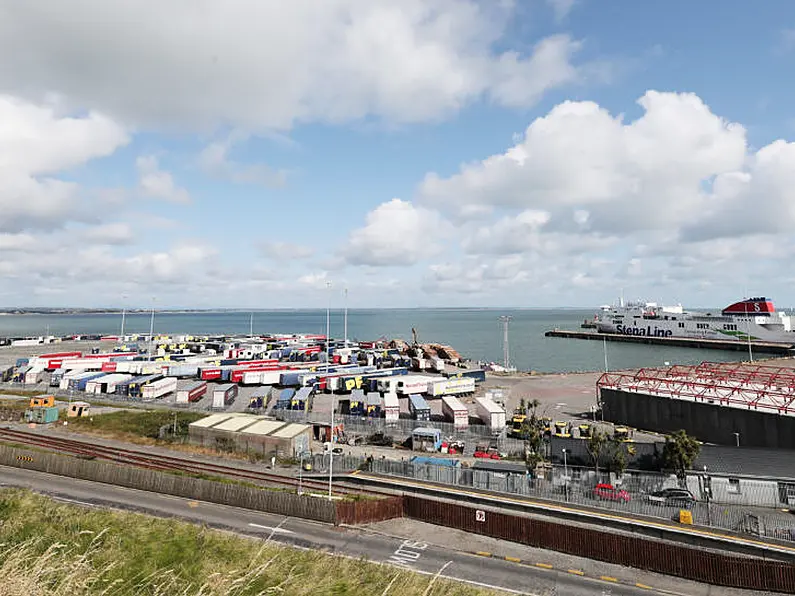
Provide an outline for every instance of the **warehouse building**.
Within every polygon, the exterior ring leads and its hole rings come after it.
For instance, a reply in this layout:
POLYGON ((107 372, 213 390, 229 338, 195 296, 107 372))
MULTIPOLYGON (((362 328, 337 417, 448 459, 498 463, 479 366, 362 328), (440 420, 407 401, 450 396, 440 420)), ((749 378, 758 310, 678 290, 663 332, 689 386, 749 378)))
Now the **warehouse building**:
POLYGON ((310 425, 283 422, 269 417, 246 414, 215 414, 197 421, 189 425, 189 436, 192 443, 224 451, 236 451, 283 457, 294 457, 309 450, 312 429, 310 425))
POLYGON ((634 373, 605 373, 596 384, 604 419, 646 430, 669 433, 682 429, 702 442, 733 446, 795 449, 795 369, 755 364, 721 363, 705 362, 696 366, 675 366, 657 369, 642 369, 634 373))

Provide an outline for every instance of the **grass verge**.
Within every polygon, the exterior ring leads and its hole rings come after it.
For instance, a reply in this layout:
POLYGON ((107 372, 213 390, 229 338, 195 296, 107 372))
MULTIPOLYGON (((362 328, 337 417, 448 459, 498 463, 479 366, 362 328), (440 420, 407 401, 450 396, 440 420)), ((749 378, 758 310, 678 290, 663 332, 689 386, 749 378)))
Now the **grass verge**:
POLYGON ((29 491, 7 489, 0 492, 0 591, 5 596, 130 596, 142 594, 193 596, 245 596, 257 594, 376 596, 399 596, 405 594, 422 594, 428 596, 477 596, 496 593, 444 580, 436 580, 407 571, 311 551, 297 550, 173 520, 165 520, 139 514, 85 509, 59 503, 29 491))
POLYGON ((76 418, 69 421, 70 429, 82 432, 87 432, 130 442, 140 442, 140 439, 146 439, 146 443, 159 440, 167 443, 176 440, 181 440, 187 436, 189 424, 205 417, 206 414, 191 412, 182 412, 171 410, 145 410, 141 411, 126 410, 96 415, 84 418, 76 418), (174 424, 176 415, 177 431, 176 435, 168 434, 168 439, 160 440, 160 428, 174 424))

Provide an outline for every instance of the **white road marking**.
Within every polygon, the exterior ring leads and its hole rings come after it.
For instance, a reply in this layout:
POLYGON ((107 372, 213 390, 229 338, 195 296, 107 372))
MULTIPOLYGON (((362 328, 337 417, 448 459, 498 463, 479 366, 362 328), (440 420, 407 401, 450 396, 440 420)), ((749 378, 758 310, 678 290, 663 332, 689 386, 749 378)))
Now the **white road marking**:
POLYGON ((96 505, 92 503, 87 502, 68 498, 55 496, 49 497, 54 500, 68 503, 81 505, 83 506, 96 507, 96 505))
POLYGON ((420 551, 427 549, 428 545, 425 543, 408 540, 403 540, 401 544, 395 552, 390 557, 388 562, 393 564, 411 568, 414 563, 419 559, 422 553, 420 551))
POLYGON ((281 528, 257 524, 253 523, 249 523, 248 525, 255 528, 272 531, 270 532, 274 533, 293 534, 295 533, 293 531, 281 528))

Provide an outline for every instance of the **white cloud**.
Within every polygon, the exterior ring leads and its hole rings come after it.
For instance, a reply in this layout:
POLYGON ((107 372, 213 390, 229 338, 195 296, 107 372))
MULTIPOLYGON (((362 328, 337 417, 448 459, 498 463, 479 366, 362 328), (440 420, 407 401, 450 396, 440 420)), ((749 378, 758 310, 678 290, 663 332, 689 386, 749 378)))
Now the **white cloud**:
POLYGON ((230 135, 227 139, 214 142, 206 146, 199 156, 199 164, 204 171, 213 176, 231 181, 240 184, 257 184, 269 187, 280 187, 285 185, 287 176, 286 172, 281 170, 275 170, 265 164, 245 164, 239 163, 229 158, 229 153, 235 143, 241 142, 246 139, 235 135, 230 135))
POLYGON ((81 237, 86 240, 93 243, 108 245, 123 245, 132 244, 135 238, 132 228, 126 223, 117 222, 93 227, 81 232, 81 237))
POLYGON ((309 258, 314 254, 314 250, 310 247, 294 243, 275 241, 263 241, 260 246, 264 255, 270 258, 282 260, 286 259, 297 260, 309 258))
POLYGON ((574 6, 577 2, 577 0, 546 0, 547 4, 552 8, 557 21, 562 21, 571 11, 574 6))
POLYGON ((578 74, 569 61, 578 44, 563 35, 541 41, 532 54, 520 55, 495 49, 517 10, 512 2, 483 2, 476 0, 403 0, 397 4, 389 0, 279 0, 210 2, 199 6, 187 0, 170 2, 89 0, 66 2, 52 0, 41 3, 22 2, 0 7, 0 68, 6 88, 37 97, 54 90, 60 94, 65 105, 98 107, 135 126, 198 127, 232 126, 248 130, 286 129, 298 122, 345 122, 372 116, 395 123, 418 122, 441 117, 483 97, 504 105, 528 105, 545 90, 573 80, 578 74))
POLYGON ((564 102, 529 126, 522 141, 505 152, 462 167, 458 174, 445 179, 430 173, 420 187, 420 199, 426 204, 455 212, 468 205, 488 205, 515 210, 534 209, 550 210, 556 225, 563 214, 568 222, 576 212, 587 208, 589 228, 614 233, 622 230, 666 228, 692 220, 693 211, 705 207, 709 199, 701 190, 703 183, 712 177, 742 168, 746 158, 745 132, 742 126, 728 123, 711 113, 708 107, 695 95, 649 91, 638 101, 646 113, 628 125, 593 102, 564 102))
POLYGON ((175 184, 172 176, 169 172, 161 170, 159 166, 158 159, 152 155, 138 157, 136 161, 136 166, 139 176, 139 186, 143 194, 146 196, 163 200, 174 203, 187 204, 191 202, 190 196, 184 188, 179 187, 175 184))
POLYGON ((401 266, 410 265, 437 253, 440 248, 439 241, 447 237, 449 230, 448 225, 435 212, 416 207, 410 203, 396 198, 380 205, 366 216, 366 226, 352 231, 342 252, 348 263, 355 265, 388 266, 401 266))
POLYGON ((123 128, 103 115, 92 112, 82 117, 73 117, 60 114, 54 105, 34 105, 9 96, 0 95, 0 213, 0 231, 14 232, 29 229, 56 229, 70 220, 91 221, 94 217, 87 200, 80 196, 78 185, 52 177, 96 158, 108 156, 129 140, 123 128))

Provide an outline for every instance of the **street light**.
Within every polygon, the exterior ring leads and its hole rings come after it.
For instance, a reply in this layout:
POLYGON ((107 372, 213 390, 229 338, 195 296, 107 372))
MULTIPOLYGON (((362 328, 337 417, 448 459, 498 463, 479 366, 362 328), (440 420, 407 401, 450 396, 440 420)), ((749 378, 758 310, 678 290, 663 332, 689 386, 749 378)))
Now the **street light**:
POLYGON ((567 460, 567 449, 563 447, 562 452, 564 460, 564 492, 566 501, 568 501, 568 483, 567 460))
POLYGON ((347 348, 348 346, 348 308, 347 304, 348 290, 346 287, 343 292, 344 296, 344 347, 347 348))
POLYGON ((149 354, 148 361, 152 360, 153 335, 154 326, 155 308, 155 299, 153 296, 152 300, 152 304, 150 324, 149 345, 149 354))
POLYGON ((733 432, 735 433, 731 433, 735 436, 736 440, 736 446, 739 447, 740 447, 740 433, 738 432, 733 432))
MULTIPOLYGON (((329 445, 329 468, 328 491, 328 499, 332 500, 333 464, 334 434, 334 394, 331 390, 331 396, 330 431, 331 435, 329 445)), ((330 318, 331 282, 327 280, 326 284, 327 290, 326 335, 326 361, 325 365, 326 379, 326 386, 328 389, 329 359, 330 361, 330 318)))
POLYGON ((123 303, 122 307, 121 324, 120 334, 122 344, 124 341, 124 330, 125 324, 126 306, 126 302, 127 295, 123 293, 122 298, 123 303))

